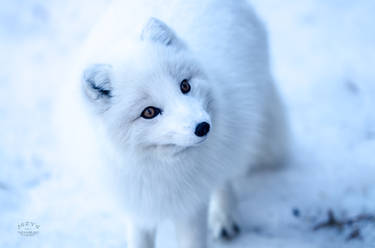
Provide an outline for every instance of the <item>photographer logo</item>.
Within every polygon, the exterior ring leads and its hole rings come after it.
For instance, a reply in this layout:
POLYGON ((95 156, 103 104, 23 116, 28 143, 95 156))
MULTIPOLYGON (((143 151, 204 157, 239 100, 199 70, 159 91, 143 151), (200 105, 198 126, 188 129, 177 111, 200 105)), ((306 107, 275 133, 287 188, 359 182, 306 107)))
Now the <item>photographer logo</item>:
POLYGON ((33 222, 26 221, 18 224, 18 233, 23 236, 33 236, 38 234, 40 229, 40 225, 37 224, 33 222))

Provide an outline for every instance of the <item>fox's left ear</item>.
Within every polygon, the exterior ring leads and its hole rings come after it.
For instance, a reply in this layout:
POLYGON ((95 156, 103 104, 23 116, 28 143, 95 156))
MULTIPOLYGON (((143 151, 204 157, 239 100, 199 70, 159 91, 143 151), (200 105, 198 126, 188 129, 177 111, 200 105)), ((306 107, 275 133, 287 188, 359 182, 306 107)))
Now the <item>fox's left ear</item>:
POLYGON ((107 64, 92 64, 87 67, 83 72, 82 79, 82 86, 83 92, 86 98, 99 110, 105 110, 109 108, 111 104, 112 92, 112 66, 107 64))
POLYGON ((163 45, 168 46, 180 48, 184 47, 184 45, 182 41, 178 38, 174 31, 163 22, 157 18, 151 17, 148 21, 146 25, 145 25, 141 34, 141 40, 148 40, 150 41, 159 43, 163 45))

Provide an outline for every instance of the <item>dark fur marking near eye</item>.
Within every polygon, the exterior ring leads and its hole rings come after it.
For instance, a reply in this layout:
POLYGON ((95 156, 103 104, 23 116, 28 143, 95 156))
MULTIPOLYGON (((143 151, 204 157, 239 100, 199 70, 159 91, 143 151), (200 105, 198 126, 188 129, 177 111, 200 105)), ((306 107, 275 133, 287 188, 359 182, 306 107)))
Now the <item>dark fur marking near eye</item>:
POLYGON ((89 99, 93 101, 97 101, 105 104, 109 103, 109 99, 112 98, 111 76, 111 72, 112 66, 105 64, 94 64, 85 69, 83 73, 84 87, 85 92, 89 99))
POLYGON ((112 97, 111 90, 106 89, 102 87, 96 85, 94 81, 89 79, 90 80, 87 80, 89 84, 92 89, 97 91, 99 94, 98 93, 98 98, 101 97, 106 97, 110 98, 112 97))

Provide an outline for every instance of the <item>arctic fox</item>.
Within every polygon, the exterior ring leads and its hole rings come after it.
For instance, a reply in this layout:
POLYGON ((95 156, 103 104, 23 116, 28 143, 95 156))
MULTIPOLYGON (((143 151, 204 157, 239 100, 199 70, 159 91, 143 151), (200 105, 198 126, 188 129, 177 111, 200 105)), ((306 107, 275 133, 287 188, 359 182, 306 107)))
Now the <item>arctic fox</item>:
POLYGON ((288 132, 283 110, 270 73, 266 32, 246 0, 227 1, 215 0, 173 0, 166 2, 159 0, 132 1, 120 0, 111 4, 110 8, 94 28, 85 46, 85 67, 82 72, 82 92, 94 118, 92 125, 104 127, 104 134, 97 137, 96 142, 106 144, 102 151, 107 159, 106 166, 111 175, 113 188, 128 220, 126 224, 128 248, 153 248, 156 228, 161 221, 168 219, 174 222, 180 248, 206 248, 206 216, 213 235, 218 238, 231 239, 241 230, 234 218, 235 200, 231 184, 231 179, 245 174, 249 167, 278 164, 285 158, 288 148, 288 132))

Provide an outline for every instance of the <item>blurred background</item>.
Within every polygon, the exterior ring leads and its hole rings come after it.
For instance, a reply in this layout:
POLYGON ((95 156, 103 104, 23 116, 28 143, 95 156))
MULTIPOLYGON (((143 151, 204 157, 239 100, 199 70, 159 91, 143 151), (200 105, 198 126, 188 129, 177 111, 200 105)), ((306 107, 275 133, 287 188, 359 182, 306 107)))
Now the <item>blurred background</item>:
MULTIPOLYGON (((243 228, 242 236, 230 243, 221 243, 210 239, 210 247, 331 247, 375 247, 375 27, 375 2, 371 0, 342 1, 308 0, 267 1, 251 0, 252 4, 267 27, 269 34, 273 73, 288 109, 295 142, 293 160, 289 166, 276 173, 257 176, 238 182, 237 193, 241 196, 240 217, 243 228)), ((80 46, 92 26, 111 1, 107 0, 56 1, 30 0, 2 0, 0 11, 0 247, 125 247, 124 226, 117 208, 105 200, 105 193, 95 189, 95 180, 84 181, 77 175, 70 175, 69 167, 62 162, 57 134, 52 124, 56 99, 65 82, 61 79, 69 72, 68 67, 79 55, 80 46), (32 222, 39 226, 36 235, 26 236, 19 232, 21 223, 32 222)), ((158 247, 175 247, 174 229, 167 222, 161 229, 157 239, 158 247)))

